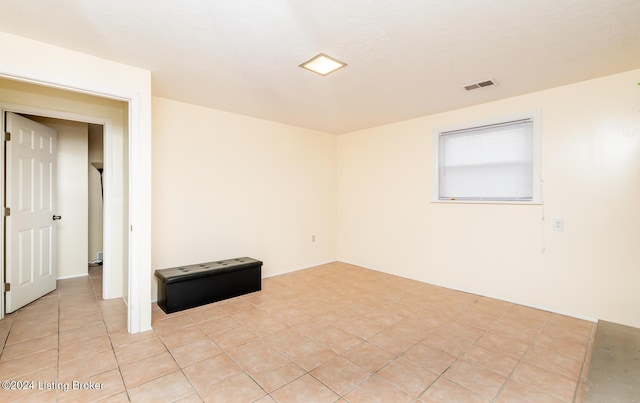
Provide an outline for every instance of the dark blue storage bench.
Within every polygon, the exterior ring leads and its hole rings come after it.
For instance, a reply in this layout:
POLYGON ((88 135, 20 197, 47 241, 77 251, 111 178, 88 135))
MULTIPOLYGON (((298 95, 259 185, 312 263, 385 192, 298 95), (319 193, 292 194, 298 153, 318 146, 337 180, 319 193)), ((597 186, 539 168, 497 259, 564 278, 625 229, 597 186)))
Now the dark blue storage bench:
POLYGON ((156 270, 154 275, 159 279, 158 290, 158 306, 166 313, 171 313, 237 296, 261 290, 261 272, 262 262, 248 257, 241 258, 156 270))

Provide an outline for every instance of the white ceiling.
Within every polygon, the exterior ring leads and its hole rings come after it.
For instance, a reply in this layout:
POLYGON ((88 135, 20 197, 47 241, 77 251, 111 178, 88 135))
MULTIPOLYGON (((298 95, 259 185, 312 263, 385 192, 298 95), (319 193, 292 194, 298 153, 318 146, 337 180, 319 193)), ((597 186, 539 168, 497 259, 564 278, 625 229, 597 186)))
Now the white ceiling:
POLYGON ((150 70, 152 74, 154 95, 251 116, 332 133, 348 132, 629 70, 640 68, 640 0, 327 0, 317 1, 297 0, 1 0, 0 30, 150 70), (297 67, 320 51, 349 64, 326 78, 297 67), (463 85, 494 78, 500 84, 466 93, 463 85))

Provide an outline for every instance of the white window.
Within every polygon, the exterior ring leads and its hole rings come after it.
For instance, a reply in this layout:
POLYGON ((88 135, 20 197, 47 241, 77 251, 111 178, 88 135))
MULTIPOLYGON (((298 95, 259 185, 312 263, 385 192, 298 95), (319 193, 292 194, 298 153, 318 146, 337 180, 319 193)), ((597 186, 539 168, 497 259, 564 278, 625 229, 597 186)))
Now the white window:
POLYGON ((510 202, 535 203, 540 202, 539 155, 539 114, 530 114, 472 126, 434 131, 434 158, 436 162, 434 180, 434 200, 445 201, 510 202))

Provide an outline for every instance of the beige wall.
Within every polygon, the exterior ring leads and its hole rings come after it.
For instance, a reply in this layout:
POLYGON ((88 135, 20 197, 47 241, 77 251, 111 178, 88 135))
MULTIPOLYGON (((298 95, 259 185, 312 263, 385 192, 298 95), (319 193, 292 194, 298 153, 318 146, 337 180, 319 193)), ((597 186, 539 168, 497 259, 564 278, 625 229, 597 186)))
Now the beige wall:
POLYGON ((90 124, 89 127, 88 150, 88 162, 87 166, 88 176, 88 197, 89 205, 88 212, 89 216, 88 221, 89 225, 88 232, 88 261, 96 260, 98 252, 103 252, 103 205, 100 174, 96 168, 90 164, 94 162, 103 163, 103 155, 104 150, 103 141, 103 125, 90 124))
MULTIPOLYGON (((270 276, 331 261, 335 259, 335 222, 336 210, 335 169, 336 136, 154 97, 152 105, 153 117, 153 154, 152 268, 156 269, 244 256, 248 256, 264 261, 263 276, 270 276), (314 234, 317 242, 311 241, 314 234)), ((151 297, 156 300, 155 285, 151 297)))
POLYGON ((640 70, 616 75, 344 135, 338 137, 338 222, 337 256, 339 260, 431 283, 586 318, 598 318, 640 327, 640 167, 640 70), (535 110, 541 110, 543 205, 452 204, 431 202, 432 160, 432 132, 434 128, 535 110), (554 232, 550 224, 553 217, 565 219, 565 232, 554 232))
MULTIPOLYGON (((16 109, 22 112, 26 111, 32 114, 31 110, 51 110, 54 114, 71 115, 76 114, 93 117, 97 120, 107 120, 110 124, 110 132, 115 157, 112 175, 113 191, 113 205, 112 220, 108 223, 111 227, 112 257, 113 275, 110 282, 113 297, 120 297, 125 295, 125 282, 123 277, 127 275, 128 258, 125 254, 128 240, 128 217, 124 206, 126 193, 125 184, 128 173, 123 151, 127 144, 127 105, 123 102, 19 82, 0 78, 0 102, 10 109, 16 109)), ((83 253, 83 261, 87 255, 83 253)), ((86 172, 86 166, 81 169, 86 172)))
POLYGON ((63 218, 56 223, 57 249, 57 278, 65 278, 83 276, 88 274, 88 268, 85 251, 88 246, 88 240, 86 235, 88 231, 88 176, 86 168, 88 159, 88 124, 79 122, 33 116, 29 118, 51 128, 57 132, 57 178, 56 214, 63 218))

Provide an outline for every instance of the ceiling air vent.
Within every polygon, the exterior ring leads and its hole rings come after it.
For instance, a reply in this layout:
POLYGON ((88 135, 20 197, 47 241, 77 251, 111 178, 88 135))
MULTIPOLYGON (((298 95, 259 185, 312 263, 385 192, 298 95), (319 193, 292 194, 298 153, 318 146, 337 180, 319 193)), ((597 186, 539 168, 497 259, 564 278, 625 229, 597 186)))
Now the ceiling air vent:
POLYGON ((465 90, 469 91, 472 90, 484 87, 490 86, 496 84, 495 80, 486 80, 488 81, 484 81, 467 85, 464 86, 465 90))

